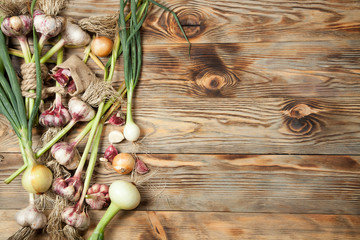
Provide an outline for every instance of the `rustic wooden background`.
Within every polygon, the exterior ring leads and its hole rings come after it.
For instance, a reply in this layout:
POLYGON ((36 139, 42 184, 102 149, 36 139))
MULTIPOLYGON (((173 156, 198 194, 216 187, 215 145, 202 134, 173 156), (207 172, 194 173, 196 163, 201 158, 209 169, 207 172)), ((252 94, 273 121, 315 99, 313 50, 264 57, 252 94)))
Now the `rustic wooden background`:
MULTIPOLYGON (((136 93, 135 118, 142 128, 142 142, 136 146, 125 142, 115 146, 122 151, 134 151, 157 173, 140 189, 144 200, 138 210, 119 214, 106 231, 106 239, 330 239, 360 239, 360 18, 360 0, 279 1, 257 0, 238 1, 192 0, 160 0, 177 13, 192 43, 191 57, 188 53, 188 47, 171 15, 156 7, 152 8, 143 28, 144 60, 143 73, 136 93)), ((19 228, 13 219, 16 211, 26 206, 27 197, 19 178, 9 185, 0 184, 0 239, 5 239, 19 228)), ((6 119, 0 116, 1 180, 5 178, 22 164, 16 138, 6 119)), ((118 0, 72 0, 65 14, 77 18, 114 13, 118 7, 118 0)), ((120 176, 100 163, 96 169, 95 181, 110 184, 120 176)), ((103 211, 89 211, 93 220, 87 237, 102 215, 103 211)), ((107 134, 117 127, 107 126, 104 131, 101 152, 108 146, 107 134)), ((122 67, 120 61, 115 77, 117 85, 122 79, 122 67)), ((67 50, 67 54, 82 54, 82 50, 67 50)), ((90 60, 89 65, 100 74, 94 63, 90 60)), ((80 130, 71 133, 68 139, 73 139, 80 130)))

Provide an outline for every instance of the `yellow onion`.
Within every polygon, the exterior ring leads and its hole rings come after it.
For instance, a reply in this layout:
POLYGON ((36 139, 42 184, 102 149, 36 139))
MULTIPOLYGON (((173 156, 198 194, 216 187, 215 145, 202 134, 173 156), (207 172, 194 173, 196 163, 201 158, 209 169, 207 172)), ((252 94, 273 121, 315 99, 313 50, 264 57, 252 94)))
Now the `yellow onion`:
POLYGON ((43 165, 32 165, 27 168, 24 173, 22 177, 22 184, 25 190, 26 190, 30 193, 41 194, 45 192, 51 187, 53 175, 50 169, 43 165))
POLYGON ((95 38, 94 38, 91 43, 91 50, 96 56, 101 57, 105 57, 109 55, 112 51, 113 47, 113 41, 107 37, 99 36, 95 38))
POLYGON ((113 158, 112 165, 115 171, 121 174, 129 174, 133 169, 135 165, 135 160, 131 154, 127 153, 120 153, 113 158))

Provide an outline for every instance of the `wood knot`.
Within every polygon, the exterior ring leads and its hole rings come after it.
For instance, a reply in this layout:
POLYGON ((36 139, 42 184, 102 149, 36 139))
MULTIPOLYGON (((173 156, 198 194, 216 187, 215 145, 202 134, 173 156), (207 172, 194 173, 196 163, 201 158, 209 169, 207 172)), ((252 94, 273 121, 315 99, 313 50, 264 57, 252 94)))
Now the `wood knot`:
POLYGON ((320 115, 321 109, 315 101, 301 102, 294 100, 286 101, 283 106, 281 111, 283 115, 283 126, 280 130, 282 133, 301 136, 305 136, 314 134, 320 131, 324 123, 320 119, 320 115))
MULTIPOLYGON (((192 8, 187 8, 179 7, 173 10, 176 12, 179 20, 186 34, 189 39, 193 39, 201 35, 205 28, 205 20, 206 18, 203 11, 194 7, 192 8)), ((179 39, 184 39, 183 33, 181 31, 174 17, 170 14, 168 14, 168 20, 169 32, 172 34, 176 35, 179 39)))
POLYGON ((211 97, 218 97, 226 95, 224 91, 228 88, 232 88, 240 80, 232 72, 226 69, 220 70, 208 68, 205 68, 195 76, 195 85, 196 83, 195 89, 197 90, 197 94, 210 96, 211 97))

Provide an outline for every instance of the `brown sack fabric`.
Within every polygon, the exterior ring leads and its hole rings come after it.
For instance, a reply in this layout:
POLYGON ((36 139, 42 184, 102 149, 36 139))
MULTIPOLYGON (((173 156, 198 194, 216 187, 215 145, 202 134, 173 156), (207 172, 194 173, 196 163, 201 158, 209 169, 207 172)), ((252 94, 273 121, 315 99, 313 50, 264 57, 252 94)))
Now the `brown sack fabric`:
POLYGON ((58 65, 52 69, 52 73, 54 73, 59 69, 69 69, 71 73, 71 76, 75 83, 76 89, 77 90, 73 93, 69 93, 69 95, 74 96, 80 94, 85 91, 95 77, 95 75, 92 71, 80 58, 75 55, 73 55, 64 62, 58 65))

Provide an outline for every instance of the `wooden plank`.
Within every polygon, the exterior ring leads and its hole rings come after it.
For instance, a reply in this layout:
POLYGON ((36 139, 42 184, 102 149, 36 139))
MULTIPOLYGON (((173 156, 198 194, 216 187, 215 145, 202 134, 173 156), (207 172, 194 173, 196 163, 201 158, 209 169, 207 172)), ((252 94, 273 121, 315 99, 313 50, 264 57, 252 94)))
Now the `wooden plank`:
MULTIPOLYGON (((264 0, 254 1, 244 1, 232 0, 224 1, 192 0, 188 1, 178 0, 160 0, 160 2, 176 12, 188 36, 193 43, 231 43, 246 42, 301 41, 344 39, 358 40, 360 36, 359 25, 360 7, 357 0, 337 0, 329 1, 325 0, 311 1, 268 1, 264 0)), ((154 6, 144 25, 144 44, 185 43, 181 33, 172 15, 154 6)), ((94 15, 104 15, 116 12, 119 8, 118 0, 102 0, 98 1, 82 0, 80 1, 71 1, 65 14, 78 19, 94 15)))
MULTIPOLYGON (((310 213, 333 214, 360 214, 360 156, 333 156, 311 155, 307 156, 269 155, 202 155, 172 154, 148 155, 138 155, 150 168, 155 175, 138 187, 143 198, 139 210, 186 211, 213 211, 263 213, 310 213)), ((0 183, 0 209, 17 209, 25 207, 28 196, 22 188, 20 178, 7 185, 0 183), (16 198, 16 203, 12 200, 16 198)), ((109 184, 116 179, 130 180, 130 176, 120 176, 104 163, 100 163, 95 169, 93 181, 100 183, 109 184)), ((20 166, 21 160, 19 154, 3 154, 1 165, 0 179, 4 179, 20 166)))
MULTIPOLYGON (((167 239, 185 239, 192 240, 223 239, 227 240, 244 239, 316 239, 341 239, 354 240, 360 238, 360 217, 351 215, 329 215, 289 214, 250 214, 228 213, 210 212, 206 213, 200 212, 175 212, 161 211, 155 213, 158 220, 164 227, 167 239)), ((132 211, 118 214, 105 231, 105 239, 145 239, 149 240, 162 239, 157 237, 157 233, 151 227, 152 222, 148 219, 148 212, 142 211, 132 211)), ((18 226, 13 219, 17 211, 9 210, 0 210, 0 231, 2 234, 1 239, 6 239, 17 230, 18 226)), ((100 219, 103 213, 102 211, 90 211, 92 222, 88 231, 84 237, 89 237, 96 224, 100 219)), ((37 239, 46 239, 45 234, 37 239)))
MULTIPOLYGON (((200 98, 279 97, 347 97, 360 96, 360 69, 359 65, 360 53, 360 41, 351 41, 344 39, 335 41, 281 42, 222 44, 193 44, 190 58, 187 46, 179 44, 153 45, 145 45, 143 49, 143 69, 138 88, 141 97, 146 97, 150 100, 154 95, 166 98, 187 96, 200 98)), ((114 85, 118 85, 123 79, 123 65, 118 61, 113 81, 114 85)), ((73 54, 83 57, 83 49, 66 49, 66 58, 73 54)), ((100 76, 104 75, 102 71, 90 58, 87 65, 100 76)), ((19 68, 19 59, 14 57, 14 64, 19 68)), ((108 58, 102 58, 105 64, 108 58)))
MULTIPOLYGON (((306 99, 266 98, 249 99, 239 98, 235 99, 217 98, 196 99, 192 98, 173 98, 167 99, 154 97, 150 100, 146 98, 135 98, 135 119, 140 126, 142 133, 140 144, 135 145, 126 141, 118 145, 121 151, 144 153, 207 153, 272 154, 276 153, 297 154, 359 154, 360 128, 360 98, 354 98, 306 99)), ((0 148, 0 152, 19 152, 18 143, 14 134, 10 129, 1 115, 0 137, 4 140, 0 148)), ((108 125, 103 132, 103 140, 101 151, 104 151, 109 144, 107 137, 110 131, 117 129, 122 131, 122 127, 108 125)), ((72 142, 82 128, 76 128, 67 139, 72 142)), ((84 146, 85 140, 79 146, 80 151, 84 146)))

